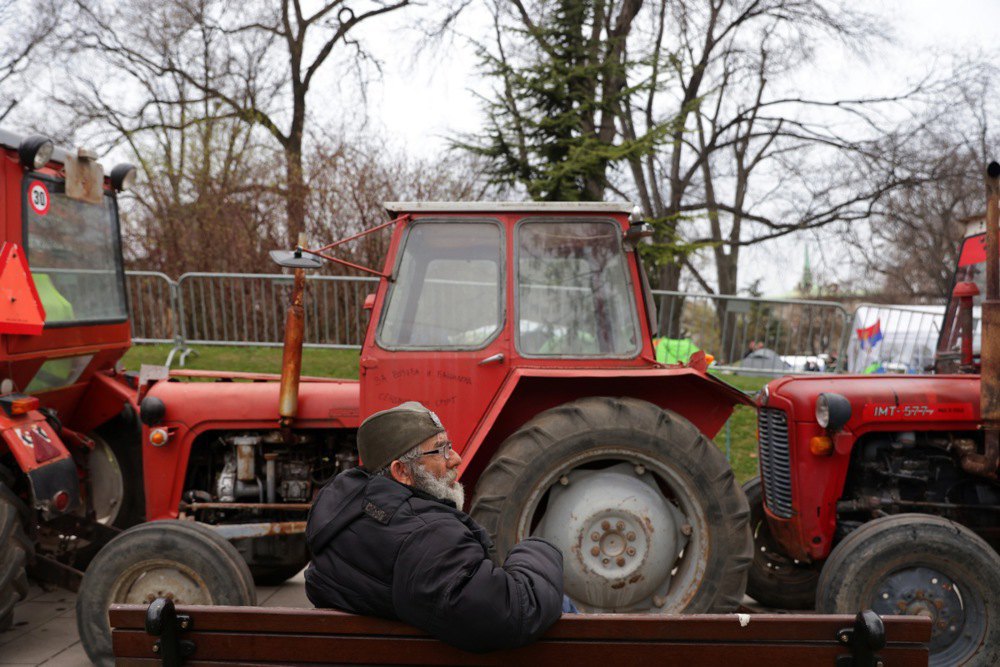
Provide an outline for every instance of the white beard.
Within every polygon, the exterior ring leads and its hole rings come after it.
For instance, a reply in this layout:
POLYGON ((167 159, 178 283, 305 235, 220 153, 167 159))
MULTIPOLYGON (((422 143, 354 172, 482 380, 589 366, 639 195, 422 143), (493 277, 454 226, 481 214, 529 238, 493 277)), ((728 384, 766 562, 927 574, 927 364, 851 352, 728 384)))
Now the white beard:
POLYGON ((460 511, 464 505, 465 493, 463 485, 457 481, 457 471, 449 470, 444 477, 438 477, 419 464, 414 464, 411 471, 414 487, 437 498, 451 500, 460 511))

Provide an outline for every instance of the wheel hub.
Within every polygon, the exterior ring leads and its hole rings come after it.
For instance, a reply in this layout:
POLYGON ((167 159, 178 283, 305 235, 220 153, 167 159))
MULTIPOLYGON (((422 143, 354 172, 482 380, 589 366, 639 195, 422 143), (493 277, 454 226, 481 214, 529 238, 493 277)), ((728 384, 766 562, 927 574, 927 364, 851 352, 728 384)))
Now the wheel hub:
POLYGON ((178 604, 199 605, 212 605, 213 599, 207 585, 199 574, 186 565, 174 561, 159 560, 155 561, 145 561, 131 567, 119 577, 112 593, 112 601, 128 604, 147 604, 159 597, 168 597, 178 604))
POLYGON ((582 608, 617 609, 646 609, 662 606, 675 564, 687 541, 683 531, 686 522, 681 512, 664 498, 651 474, 641 467, 628 463, 621 463, 602 470, 576 470, 563 477, 560 484, 551 490, 544 517, 534 533, 550 540, 565 553, 565 590, 582 608))
POLYGON ((931 651, 939 650, 954 643, 964 630, 966 617, 961 597, 953 581, 936 569, 925 567, 916 567, 898 571, 883 580, 876 593, 876 598, 872 605, 873 610, 880 614, 927 616, 932 622, 931 651))

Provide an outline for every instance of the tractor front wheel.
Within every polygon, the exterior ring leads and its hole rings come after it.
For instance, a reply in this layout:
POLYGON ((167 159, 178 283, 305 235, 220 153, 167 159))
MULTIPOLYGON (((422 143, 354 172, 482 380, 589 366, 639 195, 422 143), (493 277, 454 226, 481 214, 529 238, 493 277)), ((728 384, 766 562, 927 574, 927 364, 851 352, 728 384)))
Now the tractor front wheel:
POLYGON ((633 398, 592 397, 575 401, 541 413, 510 436, 501 446, 477 483, 470 513, 493 536, 500 559, 525 536, 540 536, 554 543, 564 554, 565 591, 581 610, 591 612, 725 612, 737 609, 745 589, 747 570, 752 560, 752 539, 749 531, 747 502, 721 452, 682 416, 633 398))
POLYGON ((820 572, 818 566, 798 561, 784 555, 771 535, 764 509, 761 481, 759 477, 754 477, 742 485, 750 507, 750 526, 754 541, 754 558, 748 576, 747 593, 761 604, 771 608, 805 610, 812 609, 815 603, 816 587, 820 572))
POLYGON ((981 538, 964 526, 937 516, 918 514, 903 514, 883 517, 867 522, 844 538, 833 550, 824 565, 818 583, 816 606, 820 613, 853 614, 866 607, 882 615, 917 615, 931 618, 930 665, 935 666, 955 665, 984 666, 1000 664, 1000 556, 981 538))
POLYGON ((115 537, 93 559, 84 576, 77 598, 77 622, 80 637, 88 657, 97 665, 114 664, 107 610, 112 603, 147 604, 159 597, 167 597, 180 605, 253 605, 256 601, 256 593, 246 564, 232 545, 209 528, 189 521, 162 520, 136 526, 115 537))

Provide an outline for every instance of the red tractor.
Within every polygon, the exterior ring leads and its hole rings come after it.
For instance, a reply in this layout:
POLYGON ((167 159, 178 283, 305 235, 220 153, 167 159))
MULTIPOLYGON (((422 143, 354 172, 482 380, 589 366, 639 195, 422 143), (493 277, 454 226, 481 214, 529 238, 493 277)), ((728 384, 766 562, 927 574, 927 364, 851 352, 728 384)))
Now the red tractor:
POLYGON ((1000 165, 992 164, 989 173, 986 230, 981 219, 971 224, 962 248, 955 283, 939 339, 936 374, 787 377, 770 382, 759 395, 758 430, 760 477, 743 485, 750 502, 756 550, 747 591, 764 605, 841 614, 868 606, 880 614, 925 615, 933 620, 931 665, 995 665, 1000 659, 1000 485, 998 481, 1000 410, 1000 287, 997 240, 997 181, 1000 165), (982 309, 981 344, 972 313, 982 309))
POLYGON ((433 203, 388 205, 392 220, 378 227, 393 234, 383 270, 358 267, 382 278, 365 305, 369 319, 360 361, 360 382, 300 377, 305 267, 315 267, 338 244, 274 254, 297 274, 288 318, 282 376, 153 369, 131 374, 114 369, 130 342, 114 192, 128 180, 124 166, 107 177, 84 153, 29 154, 38 139, 3 135, 5 237, 26 284, 16 297, 37 306, 33 328, 8 328, 2 336, 3 372, 0 514, 0 545, 0 607, 8 621, 12 602, 23 592, 24 566, 70 587, 80 582, 77 615, 83 644, 94 661, 111 660, 106 611, 111 602, 144 602, 166 596, 187 604, 249 604, 255 601, 254 580, 275 583, 295 574, 309 559, 302 530, 312 497, 331 476, 358 463, 354 433, 363 416, 406 400, 419 400, 439 413, 464 461, 461 478, 471 492, 470 513, 492 533, 500 556, 525 535, 546 535, 566 553, 566 591, 583 610, 668 613, 734 610, 742 597, 752 552, 746 500, 723 456, 711 441, 738 403, 749 403, 743 394, 706 373, 703 356, 673 368, 656 363, 652 341, 657 316, 636 247, 651 231, 619 203, 433 203), (78 165, 90 168, 90 199, 77 197, 78 165))

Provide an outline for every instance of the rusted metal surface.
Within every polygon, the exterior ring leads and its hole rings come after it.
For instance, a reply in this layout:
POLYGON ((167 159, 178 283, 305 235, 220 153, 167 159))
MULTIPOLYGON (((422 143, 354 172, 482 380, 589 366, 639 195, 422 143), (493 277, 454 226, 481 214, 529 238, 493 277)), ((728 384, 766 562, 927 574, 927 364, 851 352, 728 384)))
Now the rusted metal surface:
POLYGON ((33 561, 28 567, 28 573, 33 579, 51 584, 74 592, 78 592, 83 576, 83 572, 42 553, 36 553, 33 561))
MULTIPOLYGON (((305 285, 305 269, 295 269, 292 299, 286 314, 285 333, 281 373, 279 404, 280 426, 289 427, 297 414, 299 378, 301 374, 302 354, 305 315, 303 305, 305 285)), ((299 246, 304 245, 304 235, 300 235, 299 246)))
POLYGON ((197 502, 193 503, 181 503, 179 507, 183 511, 214 510, 229 510, 304 511, 308 511, 312 505, 308 503, 250 503, 206 502, 197 502))
POLYGON ((306 521, 291 521, 289 522, 273 522, 238 524, 215 525, 209 526, 219 535, 229 540, 298 534, 304 533, 306 529, 306 521))
POLYGON ((1000 455, 1000 227, 1000 164, 992 162, 987 169, 986 186, 987 201, 986 232, 986 255, 987 271, 986 298, 982 305, 981 370, 981 415, 985 432, 985 444, 983 457, 973 456, 963 465, 969 472, 995 478, 1000 455))

